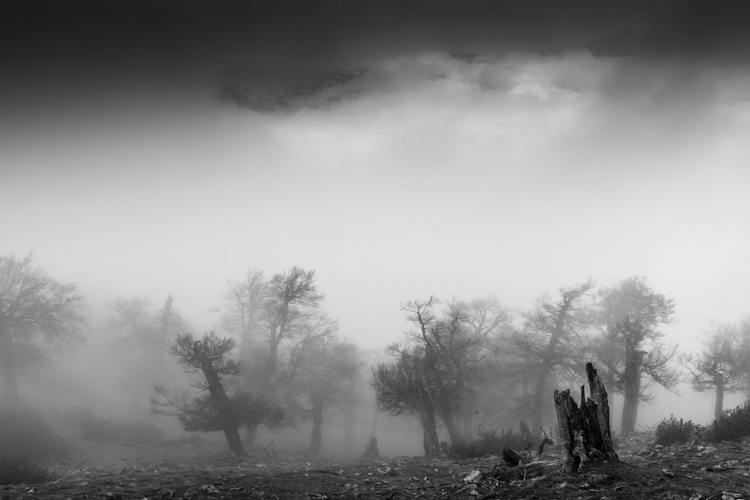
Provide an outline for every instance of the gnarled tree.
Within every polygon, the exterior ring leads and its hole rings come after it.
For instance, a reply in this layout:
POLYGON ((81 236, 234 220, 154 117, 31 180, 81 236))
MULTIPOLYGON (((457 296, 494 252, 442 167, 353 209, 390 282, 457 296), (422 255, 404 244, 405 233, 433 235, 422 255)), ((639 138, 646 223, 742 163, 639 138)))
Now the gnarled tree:
POLYGON ((235 340, 228 338, 220 338, 213 331, 196 340, 191 334, 178 335, 170 349, 171 353, 175 355, 188 373, 202 372, 203 380, 193 384, 205 393, 193 398, 186 392, 178 393, 163 386, 156 386, 155 390, 162 397, 152 400, 155 412, 177 417, 187 431, 198 431, 202 432, 223 431, 230 449, 236 457, 242 457, 247 455, 239 435, 239 427, 257 425, 262 422, 268 425, 277 425, 284 415, 279 410, 262 398, 256 398, 245 392, 227 393, 223 379, 228 376, 236 376, 242 373, 240 364, 229 356, 235 346, 235 340))
POLYGON ((423 429, 423 445, 426 458, 440 455, 439 441, 437 431, 433 386, 430 382, 430 375, 425 365, 426 361, 423 349, 418 346, 399 351, 396 361, 389 363, 380 363, 373 370, 372 385, 376 395, 376 402, 379 410, 394 416, 407 415, 414 415, 418 417, 423 429))
POLYGON ((477 371, 480 358, 476 357, 478 349, 486 337, 474 335, 468 324, 466 309, 459 307, 449 308, 441 318, 433 310, 439 302, 434 296, 426 300, 406 302, 401 309, 409 314, 407 318, 414 326, 403 343, 390 346, 388 350, 397 360, 390 364, 380 364, 373 372, 373 385, 375 389, 379 408, 387 413, 396 414, 410 413, 418 416, 424 430, 425 455, 432 456, 439 453, 436 426, 436 415, 441 419, 453 444, 460 442, 462 437, 455 420, 473 397, 474 381, 478 378, 477 371))

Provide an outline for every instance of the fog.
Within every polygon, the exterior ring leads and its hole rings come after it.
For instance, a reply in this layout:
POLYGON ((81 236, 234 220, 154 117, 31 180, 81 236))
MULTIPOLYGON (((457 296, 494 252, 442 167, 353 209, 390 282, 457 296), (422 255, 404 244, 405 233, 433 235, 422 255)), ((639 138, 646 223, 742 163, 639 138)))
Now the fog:
MULTIPOLYGON (((747 303, 750 196, 750 106, 748 38, 731 3, 720 7, 677 1, 633 4, 629 10, 606 2, 576 4, 576 8, 544 2, 464 5, 449 2, 401 4, 263 3, 238 13, 186 6, 173 25, 162 21, 166 7, 114 7, 112 14, 77 5, 59 23, 50 4, 37 13, 18 10, 21 29, 8 35, 20 49, 12 54, 0 101, 0 211, 3 215, 0 256, 36 254, 36 263, 58 280, 77 283, 88 304, 87 344, 63 355, 37 376, 41 400, 56 389, 48 385, 65 377, 87 388, 69 398, 122 417, 131 405, 112 395, 114 378, 107 375, 110 336, 104 327, 115 297, 148 297, 158 305, 169 295, 197 334, 216 328, 227 280, 240 280, 251 267, 273 274, 295 266, 316 271, 325 311, 339 320, 342 333, 364 349, 379 352, 409 329, 401 303, 434 295, 446 301, 493 295, 517 314, 532 309, 536 298, 593 277, 601 288, 633 275, 645 275, 655 291, 675 300, 677 321, 661 330, 688 352, 713 321, 735 322, 750 314, 747 303), (311 97, 283 110, 260 112, 217 99, 220 84, 234 68, 264 69, 270 66, 363 69, 331 102, 311 97), (461 50, 477 57, 454 57, 461 50)), ((659 390, 654 406, 641 406, 638 423, 649 427, 671 414, 704 423, 712 419, 712 393, 697 394, 684 385, 679 396, 659 390)), ((382 454, 419 453, 421 439, 417 425, 413 448, 381 443, 382 454)), ((384 422, 412 431, 413 422, 384 422)), ((188 383, 175 365, 174 383, 188 383)), ((620 421, 616 396, 613 420, 620 421)))

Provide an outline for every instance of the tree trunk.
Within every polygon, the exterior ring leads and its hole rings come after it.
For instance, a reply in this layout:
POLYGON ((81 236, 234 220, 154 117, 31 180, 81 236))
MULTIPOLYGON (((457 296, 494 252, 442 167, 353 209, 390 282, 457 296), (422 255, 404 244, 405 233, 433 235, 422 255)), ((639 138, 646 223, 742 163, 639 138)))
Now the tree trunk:
POLYGON ((227 440, 230 449, 236 458, 244 457, 249 456, 244 449, 241 438, 239 432, 238 427, 227 426, 222 430, 227 440))
POLYGON ((425 457, 435 457, 440 455, 439 441, 436 428, 436 423, 434 411, 431 407, 423 407, 420 411, 420 419, 423 429, 423 442, 425 457))
POLYGON ((354 409, 349 408, 343 413, 344 421, 342 431, 342 437, 341 456, 350 456, 354 446, 353 439, 354 441, 355 421, 354 409))
POLYGON ((547 381, 551 368, 546 361, 541 367, 537 378, 532 409, 532 424, 531 428, 534 429, 541 428, 544 411, 544 396, 546 392, 547 381))
POLYGON ((379 457, 379 452, 377 439, 376 435, 377 429, 377 425, 379 412, 376 403, 374 407, 370 430, 369 442, 366 446, 364 455, 362 456, 373 458, 379 457))
POLYGON ((255 423, 252 424, 248 424, 245 430, 243 438, 243 443, 245 447, 251 448, 253 447, 257 436, 259 424, 255 423))
POLYGON ((640 367, 642 360, 643 352, 629 349, 626 352, 626 363, 624 375, 624 400, 621 424, 621 433, 627 433, 633 432, 635 428, 640 397, 640 367))
POLYGON ((554 328, 552 332, 545 352, 537 379, 532 409, 532 429, 536 429, 541 427, 544 413, 544 396, 546 392, 548 378, 554 367, 553 359, 558 345, 563 334, 563 329, 565 325, 565 320, 571 307, 573 298, 563 293, 564 302, 557 315, 554 328))
POLYGON ((312 456, 318 456, 320 452, 322 432, 323 410, 322 402, 318 398, 313 398, 312 403, 312 427, 310 451, 312 456))
POLYGON ((376 404, 374 406, 373 416, 371 424, 370 433, 370 438, 372 438, 376 437, 377 429, 377 425, 378 421, 379 411, 376 404))
POLYGON ((272 344, 271 350, 267 363, 266 372, 260 384, 258 392, 259 395, 269 400, 269 401, 274 399, 275 395, 273 380, 276 364, 277 346, 272 344))
POLYGON ((724 386, 724 378, 723 373, 718 373, 714 375, 714 384, 716 388, 716 396, 715 401, 714 416, 715 420, 719 420, 723 415, 724 386))
POLYGON ((217 408, 222 417, 223 425, 222 429, 224 433, 231 451, 237 458, 241 457, 248 456, 242 445, 242 441, 239 434, 239 424, 232 404, 221 383, 219 376, 210 359, 209 359, 201 352, 197 342, 194 348, 194 354, 201 364, 201 369, 206 379, 211 396, 217 405, 217 408))
POLYGON ((5 394, 5 408, 17 408, 20 404, 20 394, 18 386, 16 360, 14 354, 13 341, 11 337, 10 327, 6 319, 0 319, 0 370, 4 376, 5 394))
POLYGON ((451 444, 458 444, 462 441, 460 432, 453 416, 449 409, 444 405, 440 405, 440 416, 442 420, 445 425, 450 438, 451 444))
POLYGON ((462 421, 463 427, 462 436, 466 443, 470 441, 474 438, 474 417, 473 412, 467 410, 462 416, 462 421))
POLYGON ((168 348, 169 340, 169 334, 172 315, 172 309, 173 299, 171 295, 168 295, 161 315, 159 338, 157 350, 155 356, 158 361, 159 376, 160 380, 164 370, 164 364, 165 354, 168 348))
POLYGON ((618 461, 612 442, 609 421, 609 413, 608 394, 591 363, 587 363, 586 368, 590 394, 589 400, 585 399, 585 386, 581 386, 581 408, 577 406, 568 389, 562 392, 554 391, 554 400, 558 423, 558 429, 562 444, 562 467, 565 472, 572 473, 577 472, 582 463, 594 460, 607 460, 618 461))

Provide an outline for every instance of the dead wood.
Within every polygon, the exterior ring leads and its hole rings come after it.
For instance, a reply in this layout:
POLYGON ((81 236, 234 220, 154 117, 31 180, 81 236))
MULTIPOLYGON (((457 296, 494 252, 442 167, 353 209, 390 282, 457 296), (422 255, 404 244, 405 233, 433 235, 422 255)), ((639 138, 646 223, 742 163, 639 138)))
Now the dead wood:
POLYGON ((591 461, 602 460, 618 461, 612 442, 610 430, 608 396, 605 388, 592 364, 587 362, 586 369, 591 398, 585 399, 585 386, 581 386, 581 407, 579 407, 570 395, 570 391, 554 391, 554 400, 558 423, 558 429, 562 444, 562 470, 570 473, 578 471, 581 464, 591 461))

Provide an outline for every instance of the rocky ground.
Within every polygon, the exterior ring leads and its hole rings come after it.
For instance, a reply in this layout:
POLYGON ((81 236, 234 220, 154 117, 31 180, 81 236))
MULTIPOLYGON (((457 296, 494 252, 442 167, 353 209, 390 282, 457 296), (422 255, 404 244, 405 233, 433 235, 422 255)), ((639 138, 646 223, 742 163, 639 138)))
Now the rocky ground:
POLYGON ((410 498, 545 499, 558 498, 581 499, 676 499, 693 500, 750 499, 750 439, 738 442, 676 444, 663 447, 653 445, 653 435, 637 434, 619 439, 618 452, 621 462, 584 466, 581 472, 570 476, 559 471, 559 456, 552 454, 517 467, 507 467, 499 457, 491 456, 471 460, 431 459, 408 457, 340 460, 281 455, 275 458, 256 457, 240 462, 218 447, 186 445, 174 447, 83 443, 76 445, 66 458, 50 465, 56 479, 37 485, 16 484, 0 486, 0 499, 166 499, 170 498, 201 499, 339 499, 343 498, 402 499, 410 498))

